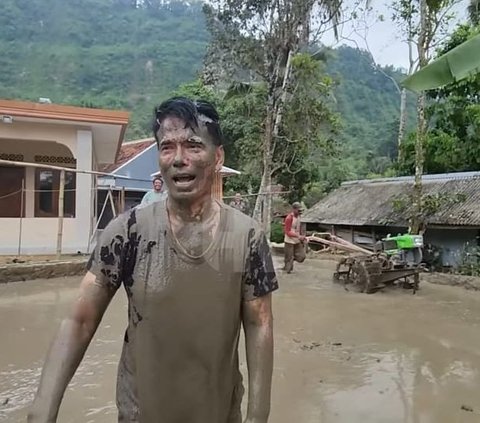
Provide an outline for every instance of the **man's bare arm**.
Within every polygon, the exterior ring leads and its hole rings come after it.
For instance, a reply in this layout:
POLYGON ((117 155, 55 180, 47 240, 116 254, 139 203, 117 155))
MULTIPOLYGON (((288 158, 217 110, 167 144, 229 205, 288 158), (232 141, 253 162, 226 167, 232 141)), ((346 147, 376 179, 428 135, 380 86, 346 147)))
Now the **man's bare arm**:
POLYGON ((38 390, 31 410, 28 416, 28 423, 51 423, 56 422, 59 409, 65 390, 79 365, 111 299, 114 295, 114 291, 98 285, 94 274, 87 272, 80 286, 80 294, 73 306, 70 316, 63 321, 48 354, 42 373, 38 390))
POLYGON ((246 348, 249 385, 248 403, 246 423, 267 423, 270 411, 271 389, 273 366, 273 320, 271 302, 271 294, 269 294, 251 301, 245 301, 243 307, 243 323, 246 341, 246 348))

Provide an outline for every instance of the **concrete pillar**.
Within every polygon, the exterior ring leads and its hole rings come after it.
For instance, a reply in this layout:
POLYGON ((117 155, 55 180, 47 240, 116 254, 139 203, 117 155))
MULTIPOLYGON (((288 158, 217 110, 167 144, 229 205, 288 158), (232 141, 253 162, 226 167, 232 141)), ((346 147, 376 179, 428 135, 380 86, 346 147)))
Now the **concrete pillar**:
MULTIPOLYGON (((91 225, 93 213, 93 201, 94 197, 93 188, 93 176, 88 174, 82 174, 78 173, 76 181, 76 214, 75 218, 76 222, 76 249, 83 253, 87 252, 89 238, 91 230, 91 225)), ((76 151, 77 169, 82 170, 92 170, 93 150, 93 141, 92 132, 87 130, 77 130, 76 151)))
POLYGON ((25 169, 25 188, 27 191, 25 195, 25 217, 34 218, 35 202, 36 193, 34 192, 35 188, 35 172, 36 174, 35 168, 27 167, 25 169))

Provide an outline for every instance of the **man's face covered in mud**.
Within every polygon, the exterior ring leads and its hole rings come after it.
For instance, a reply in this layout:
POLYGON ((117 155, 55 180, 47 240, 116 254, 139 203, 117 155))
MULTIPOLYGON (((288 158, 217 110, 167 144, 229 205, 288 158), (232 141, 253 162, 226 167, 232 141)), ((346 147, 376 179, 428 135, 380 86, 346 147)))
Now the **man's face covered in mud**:
POLYGON ((198 115, 197 125, 191 127, 181 118, 174 116, 167 116, 161 123, 157 135, 159 142, 159 165, 170 195, 173 200, 192 202, 202 197, 210 195, 215 172, 220 170, 223 163, 223 148, 216 145, 207 128, 209 120, 206 116, 198 115))

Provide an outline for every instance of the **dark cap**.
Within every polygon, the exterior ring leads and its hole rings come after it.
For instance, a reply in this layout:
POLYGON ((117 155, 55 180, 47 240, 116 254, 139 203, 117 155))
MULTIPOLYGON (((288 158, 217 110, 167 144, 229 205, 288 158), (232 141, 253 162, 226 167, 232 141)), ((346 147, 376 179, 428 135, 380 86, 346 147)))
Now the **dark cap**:
POLYGON ((295 202, 292 204, 292 208, 295 209, 301 210, 302 208, 302 206, 300 202, 295 202))

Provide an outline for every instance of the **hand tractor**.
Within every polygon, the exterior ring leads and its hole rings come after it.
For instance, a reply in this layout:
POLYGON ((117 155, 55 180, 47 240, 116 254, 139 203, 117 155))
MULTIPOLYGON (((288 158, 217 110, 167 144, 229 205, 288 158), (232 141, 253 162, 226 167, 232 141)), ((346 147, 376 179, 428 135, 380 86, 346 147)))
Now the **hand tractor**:
POLYGON ((412 235, 408 234, 395 236, 388 236, 375 244, 373 252, 348 242, 331 234, 326 238, 314 235, 308 238, 310 242, 315 242, 353 253, 352 255, 342 258, 338 264, 334 277, 334 282, 342 282, 345 286, 350 285, 357 291, 367 293, 373 293, 387 286, 396 284, 408 289, 413 289, 414 294, 419 288, 419 273, 423 270, 422 259, 423 237, 419 235, 412 235))

